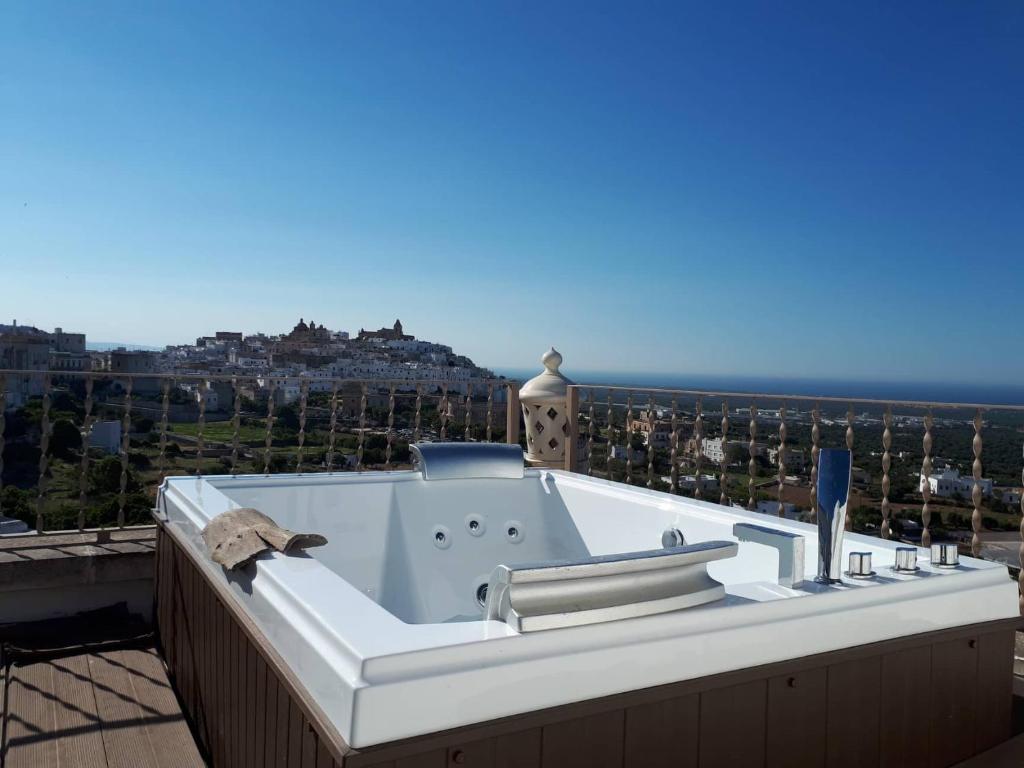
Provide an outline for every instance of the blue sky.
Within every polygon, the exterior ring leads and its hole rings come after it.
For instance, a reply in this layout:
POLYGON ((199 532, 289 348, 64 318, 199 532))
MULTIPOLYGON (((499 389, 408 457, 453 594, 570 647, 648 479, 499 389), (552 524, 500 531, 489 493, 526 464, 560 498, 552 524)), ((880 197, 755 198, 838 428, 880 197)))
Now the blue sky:
POLYGON ((163 344, 222 329, 281 331, 301 317, 348 330, 391 324, 397 315, 419 337, 443 341, 488 366, 531 367, 549 343, 561 348, 571 369, 1009 382, 1024 379, 1024 4, 1005 2, 797 3, 520 3, 4 3, 0 23, 0 319, 86 331, 94 340, 163 344))

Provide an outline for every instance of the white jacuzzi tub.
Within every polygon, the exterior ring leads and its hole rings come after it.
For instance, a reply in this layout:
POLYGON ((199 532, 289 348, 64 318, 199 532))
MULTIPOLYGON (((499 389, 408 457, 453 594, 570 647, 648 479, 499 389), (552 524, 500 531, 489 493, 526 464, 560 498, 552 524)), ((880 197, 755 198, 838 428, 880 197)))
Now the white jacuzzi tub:
POLYGON ((825 587, 814 583, 818 537, 815 527, 560 471, 527 470, 522 478, 428 480, 415 471, 262 476, 168 477, 161 490, 157 510, 197 550, 209 578, 227 584, 350 745, 360 747, 591 698, 929 631, 1018 616, 1017 589, 1002 566, 963 557, 959 569, 933 569, 922 549, 916 576, 892 573, 896 544, 847 533, 843 550, 871 552, 878 578, 825 587), (725 597, 703 605, 648 616, 522 633, 503 621, 484 619, 478 599, 495 566, 659 549, 665 529, 677 528, 688 542, 737 541, 732 532, 735 523, 752 523, 806 537, 805 583, 796 590, 779 585, 779 552, 768 546, 742 540, 736 556, 706 564, 708 574, 725 585, 725 597), (264 554, 243 573, 227 574, 208 559, 199 531, 220 511, 253 506, 291 530, 324 533, 330 543, 298 556, 264 554))

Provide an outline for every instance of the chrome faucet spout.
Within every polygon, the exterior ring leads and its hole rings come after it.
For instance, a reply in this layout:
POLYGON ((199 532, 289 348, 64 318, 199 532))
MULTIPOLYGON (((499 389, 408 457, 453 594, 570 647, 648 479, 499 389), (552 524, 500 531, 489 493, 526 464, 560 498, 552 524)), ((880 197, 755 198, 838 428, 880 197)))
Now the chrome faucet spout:
POLYGON ((852 453, 847 449, 822 449, 819 454, 816 513, 819 539, 819 551, 817 581, 823 583, 841 582, 843 543, 852 473, 852 453))

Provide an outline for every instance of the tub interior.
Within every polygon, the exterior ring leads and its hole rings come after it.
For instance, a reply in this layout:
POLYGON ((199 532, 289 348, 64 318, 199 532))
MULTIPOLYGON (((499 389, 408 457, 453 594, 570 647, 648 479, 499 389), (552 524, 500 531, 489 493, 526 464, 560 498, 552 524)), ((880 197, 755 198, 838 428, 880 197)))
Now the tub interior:
MULTIPOLYGON (((276 484, 265 479, 258 484, 213 481, 219 490, 240 506, 253 506, 292 530, 325 533, 330 543, 307 553, 403 622, 417 624, 482 620, 482 602, 490 574, 497 564, 516 565, 656 549, 666 528, 678 528, 689 544, 713 540, 732 540, 732 519, 681 512, 678 504, 659 502, 656 497, 630 498, 600 486, 580 487, 545 473, 529 473, 522 479, 473 479, 426 481, 417 473, 393 473, 393 482, 276 484)), ((768 547, 743 543, 738 557, 709 564, 708 573, 726 585, 775 580, 778 553, 768 547)))

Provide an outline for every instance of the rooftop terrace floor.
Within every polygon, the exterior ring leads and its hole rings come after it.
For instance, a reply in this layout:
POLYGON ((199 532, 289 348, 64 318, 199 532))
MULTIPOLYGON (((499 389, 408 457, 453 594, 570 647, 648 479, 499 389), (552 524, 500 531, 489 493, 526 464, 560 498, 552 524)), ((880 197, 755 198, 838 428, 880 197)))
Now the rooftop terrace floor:
POLYGON ((2 745, 0 755, 4 768, 28 766, 79 766, 83 768, 174 768, 204 765, 151 634, 135 634, 139 627, 129 622, 111 621, 110 611, 100 611, 71 622, 39 622, 42 631, 24 642, 3 644, 0 671, 2 745), (55 640, 86 637, 87 641, 75 646, 56 647, 55 640), (93 630, 101 625, 103 639, 93 630))

